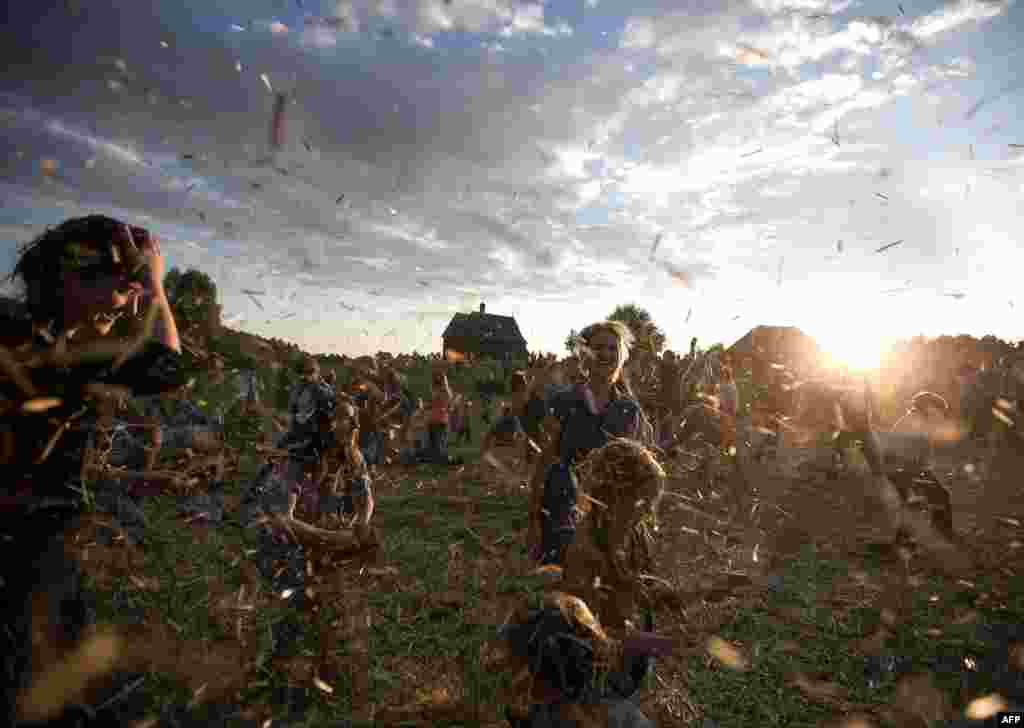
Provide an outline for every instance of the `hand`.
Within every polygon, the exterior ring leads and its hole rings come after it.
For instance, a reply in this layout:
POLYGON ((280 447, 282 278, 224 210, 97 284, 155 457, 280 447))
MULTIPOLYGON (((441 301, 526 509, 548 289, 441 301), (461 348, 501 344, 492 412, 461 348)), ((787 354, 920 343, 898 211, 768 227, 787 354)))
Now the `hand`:
POLYGON ((158 239, 151 233, 147 233, 143 239, 137 240, 133 236, 129 226, 125 225, 121 228, 123 241, 129 249, 134 249, 144 257, 148 270, 147 289, 155 293, 163 291, 163 280, 165 268, 165 264, 158 239))

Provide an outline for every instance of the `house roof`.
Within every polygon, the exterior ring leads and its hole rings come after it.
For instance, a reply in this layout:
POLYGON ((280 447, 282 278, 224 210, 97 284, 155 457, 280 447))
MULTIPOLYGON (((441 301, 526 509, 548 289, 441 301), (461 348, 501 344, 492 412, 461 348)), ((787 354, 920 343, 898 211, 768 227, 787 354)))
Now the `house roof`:
POLYGON ((477 339, 482 342, 491 341, 517 347, 526 345, 526 341, 519 329, 514 317, 475 312, 470 314, 456 313, 442 334, 442 338, 455 337, 477 339))
POLYGON ((755 355, 755 340, 762 341, 777 336, 781 341, 782 348, 791 350, 798 347, 807 353, 818 353, 819 349, 815 340, 797 327, 791 326, 756 326, 726 350, 733 355, 755 355))

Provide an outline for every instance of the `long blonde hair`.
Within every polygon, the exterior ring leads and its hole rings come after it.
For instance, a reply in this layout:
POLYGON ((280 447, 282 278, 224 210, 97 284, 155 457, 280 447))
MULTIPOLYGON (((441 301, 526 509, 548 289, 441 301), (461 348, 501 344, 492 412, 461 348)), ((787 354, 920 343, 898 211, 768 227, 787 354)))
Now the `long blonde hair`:
POLYGON ((620 368, 618 379, 613 383, 612 391, 619 395, 634 399, 636 398, 630 385, 624 365, 628 358, 630 350, 635 340, 634 335, 627 325, 619 321, 606 320, 589 325, 580 332, 579 336, 585 352, 590 353, 589 346, 594 337, 600 333, 607 333, 615 337, 618 343, 620 368))

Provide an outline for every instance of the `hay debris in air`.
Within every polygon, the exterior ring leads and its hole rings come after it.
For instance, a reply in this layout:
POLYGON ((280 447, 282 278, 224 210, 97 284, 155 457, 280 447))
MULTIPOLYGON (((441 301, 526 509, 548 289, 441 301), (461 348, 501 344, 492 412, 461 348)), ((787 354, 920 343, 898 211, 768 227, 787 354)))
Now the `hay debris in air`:
POLYGON ((29 400, 23 403, 21 408, 23 412, 30 413, 38 413, 47 411, 59 407, 62 403, 62 399, 55 397, 41 397, 29 400))

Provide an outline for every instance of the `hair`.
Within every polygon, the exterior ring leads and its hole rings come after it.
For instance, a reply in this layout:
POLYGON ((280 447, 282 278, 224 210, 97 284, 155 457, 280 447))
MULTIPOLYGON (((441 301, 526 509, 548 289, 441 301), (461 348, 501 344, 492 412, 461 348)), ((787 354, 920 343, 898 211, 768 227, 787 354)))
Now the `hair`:
MULTIPOLYGON (((8 279, 20 283, 24 290, 24 303, 34 324, 51 324, 58 330, 64 329, 64 290, 66 273, 81 261, 80 256, 84 254, 114 268, 118 263, 112 244, 119 229, 124 223, 114 218, 102 215, 91 215, 69 219, 46 231, 21 247, 18 260, 8 279)), ((132 233, 147 234, 143 229, 133 228, 132 233)))
MULTIPOLYGON (((624 365, 629 356, 630 349, 634 342, 634 336, 626 324, 618 321, 610 321, 606 320, 589 325, 580 332, 579 336, 585 345, 589 347, 595 336, 600 333, 607 333, 615 337, 618 343, 620 364, 624 365)), ((618 380, 613 384, 612 391, 617 394, 632 399, 636 399, 628 379, 626 369, 622 365, 618 380)))

